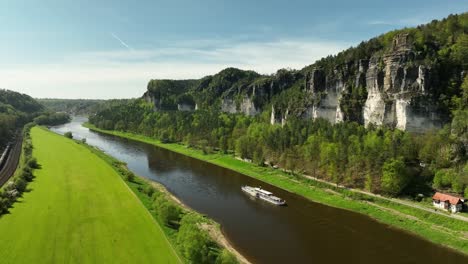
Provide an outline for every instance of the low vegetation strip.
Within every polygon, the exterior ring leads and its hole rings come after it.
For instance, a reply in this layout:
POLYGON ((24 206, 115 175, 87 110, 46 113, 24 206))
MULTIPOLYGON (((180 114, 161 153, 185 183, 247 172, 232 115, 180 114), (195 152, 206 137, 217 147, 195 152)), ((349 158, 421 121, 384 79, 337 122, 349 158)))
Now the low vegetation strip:
MULTIPOLYGON (((171 194, 160 184, 136 175, 127 169, 126 164, 106 154, 100 150, 84 143, 83 145, 89 149, 103 160, 113 167, 115 171, 119 174, 127 185, 140 200, 159 224, 169 239, 187 263, 206 264, 214 263, 219 264, 234 264, 241 263, 246 264, 251 263, 231 246, 222 234, 219 224, 191 209, 171 194)), ((76 141, 82 143, 84 141, 76 141)))
POLYGON ((180 263, 179 258, 164 234, 154 221, 146 209, 127 187, 113 168, 86 148, 70 140, 43 129, 35 127, 30 131, 34 147, 33 154, 42 168, 35 171, 35 179, 28 185, 28 189, 8 213, 0 218, 0 263, 180 263))
POLYGON ((113 131, 99 129, 87 123, 87 127, 95 131, 127 138, 151 144, 201 160, 236 171, 243 174, 260 180, 297 194, 316 202, 365 214, 381 222, 412 232, 438 244, 453 248, 468 254, 468 225, 463 221, 442 216, 375 197, 335 187, 296 175, 289 174, 282 171, 266 167, 262 167, 239 160, 232 156, 220 153, 204 154, 202 150, 195 149, 179 144, 165 144, 152 138, 125 132, 113 131), (390 210, 382 210, 383 206, 390 210))

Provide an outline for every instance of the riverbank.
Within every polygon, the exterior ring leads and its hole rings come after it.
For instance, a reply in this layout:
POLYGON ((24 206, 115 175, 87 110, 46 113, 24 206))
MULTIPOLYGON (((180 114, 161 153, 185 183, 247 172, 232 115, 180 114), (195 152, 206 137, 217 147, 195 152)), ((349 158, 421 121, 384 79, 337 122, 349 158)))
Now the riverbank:
POLYGON ((31 132, 33 150, 32 154, 40 166, 34 170, 35 179, 27 185, 27 189, 9 211, 0 218, 0 248, 1 262, 8 263, 126 263, 181 263, 180 259, 162 231, 141 203, 129 190, 112 168, 87 149, 73 141, 42 128, 34 127, 31 132))
POLYGON ((149 187, 155 188, 150 192, 156 192, 162 194, 165 199, 175 204, 182 209, 184 215, 189 213, 197 215, 201 220, 198 226, 207 233, 216 244, 232 253, 240 263, 247 264, 251 264, 241 253, 237 251, 223 234, 218 223, 200 214, 185 204, 172 194, 161 184, 147 179, 138 175, 131 179, 133 180, 126 179, 126 175, 133 174, 133 173, 129 171, 125 164, 96 148, 86 144, 82 144, 103 160, 115 169, 117 173, 121 176, 123 181, 127 184, 131 191, 136 195, 158 223, 163 229, 167 236, 175 246, 177 242, 176 234, 173 229, 166 226, 160 220, 157 213, 154 209, 153 203, 154 195, 148 195, 149 187))
POLYGON ((450 247, 466 254, 468 253, 468 226, 462 221, 442 215, 438 215, 383 199, 339 188, 303 177, 291 175, 273 168, 261 167, 238 160, 232 156, 219 153, 205 154, 200 150, 189 148, 180 144, 164 144, 154 139, 135 134, 112 131, 106 131, 87 125, 90 129, 108 134, 119 136, 147 143, 220 166, 233 170, 276 186, 293 193, 300 195, 313 201, 367 215, 385 224, 405 230, 429 240, 439 245, 450 247))

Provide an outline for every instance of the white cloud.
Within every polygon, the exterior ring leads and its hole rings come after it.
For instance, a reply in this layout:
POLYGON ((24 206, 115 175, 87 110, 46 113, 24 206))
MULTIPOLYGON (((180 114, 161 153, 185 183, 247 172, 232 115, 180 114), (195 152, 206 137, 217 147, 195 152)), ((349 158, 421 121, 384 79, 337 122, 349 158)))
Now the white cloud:
POLYGON ((268 74, 285 67, 298 69, 310 64, 320 58, 347 48, 350 44, 308 40, 282 40, 270 42, 231 43, 227 41, 192 41, 166 48, 147 50, 130 50, 90 52, 70 55, 59 62, 37 65, 8 65, 0 66, 0 87, 21 91, 36 97, 83 98, 119 98, 138 97, 145 91, 147 82, 152 78, 161 79, 165 78, 178 79, 199 78, 210 74, 214 74, 227 67, 236 67, 244 69, 254 70, 260 73, 268 74))

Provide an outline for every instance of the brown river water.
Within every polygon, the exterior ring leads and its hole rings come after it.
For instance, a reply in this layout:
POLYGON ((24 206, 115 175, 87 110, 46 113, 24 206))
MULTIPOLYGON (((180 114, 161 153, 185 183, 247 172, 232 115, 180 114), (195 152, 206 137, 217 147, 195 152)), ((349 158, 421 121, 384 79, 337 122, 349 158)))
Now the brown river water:
POLYGON ((366 216, 348 211, 312 202, 301 197, 235 172, 204 162, 147 144, 93 132, 81 126, 86 118, 76 118, 70 123, 52 129, 60 134, 71 130, 75 138, 86 138, 89 144, 98 147, 107 153, 128 164, 129 169, 137 174, 162 184, 173 194, 190 207, 220 223, 224 234, 237 250, 253 263, 422 263, 468 263, 468 257, 446 248, 429 242, 419 237, 378 222, 366 216), (241 185, 261 186, 287 201, 288 205, 284 207, 279 207, 251 198, 241 191, 241 185))

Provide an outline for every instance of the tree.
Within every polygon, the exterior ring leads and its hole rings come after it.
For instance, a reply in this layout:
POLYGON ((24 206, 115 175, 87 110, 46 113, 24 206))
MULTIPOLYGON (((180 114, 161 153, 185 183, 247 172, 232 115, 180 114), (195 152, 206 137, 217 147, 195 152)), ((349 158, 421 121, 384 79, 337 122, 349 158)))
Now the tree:
POLYGON ((202 232, 197 225, 197 220, 195 215, 191 214, 186 214, 181 221, 181 226, 178 233, 177 238, 177 242, 179 246, 184 257, 188 259, 192 263, 210 263, 210 251, 209 247, 212 242, 206 233, 202 232))
POLYGON ((70 139, 73 139, 73 135, 72 132, 67 132, 63 135, 66 137, 70 139))
POLYGON ((166 199, 163 195, 159 197, 154 201, 156 211, 161 222, 162 222, 166 225, 170 226, 174 225, 174 223, 180 220, 180 211, 175 205, 170 202, 166 200, 166 199))
POLYGON ((26 186, 27 184, 26 180, 22 179, 23 178, 18 178, 15 182, 16 189, 17 189, 19 193, 20 191, 20 193, 25 191, 26 190, 26 186))
POLYGON ((125 174, 125 177, 127 181, 132 182, 135 180, 135 176, 134 173, 133 173, 129 171, 128 170, 125 174))
POLYGON ((225 249, 223 249, 216 259, 216 264, 235 264, 239 263, 236 258, 232 253, 225 249))
POLYGON ((395 196, 401 193, 408 183, 408 177, 407 179, 405 164, 401 158, 399 159, 390 159, 383 164, 382 170, 383 174, 382 178, 381 187, 384 192, 390 195, 395 196))
POLYGON ((466 68, 464 69, 468 68, 468 34, 462 34, 457 40, 455 44, 454 46, 453 44, 453 56, 454 60, 460 62, 466 68))
POLYGON ((37 163, 37 159, 35 158, 33 158, 29 160, 28 163, 27 163, 30 168, 35 169, 39 168, 39 164, 37 163))

